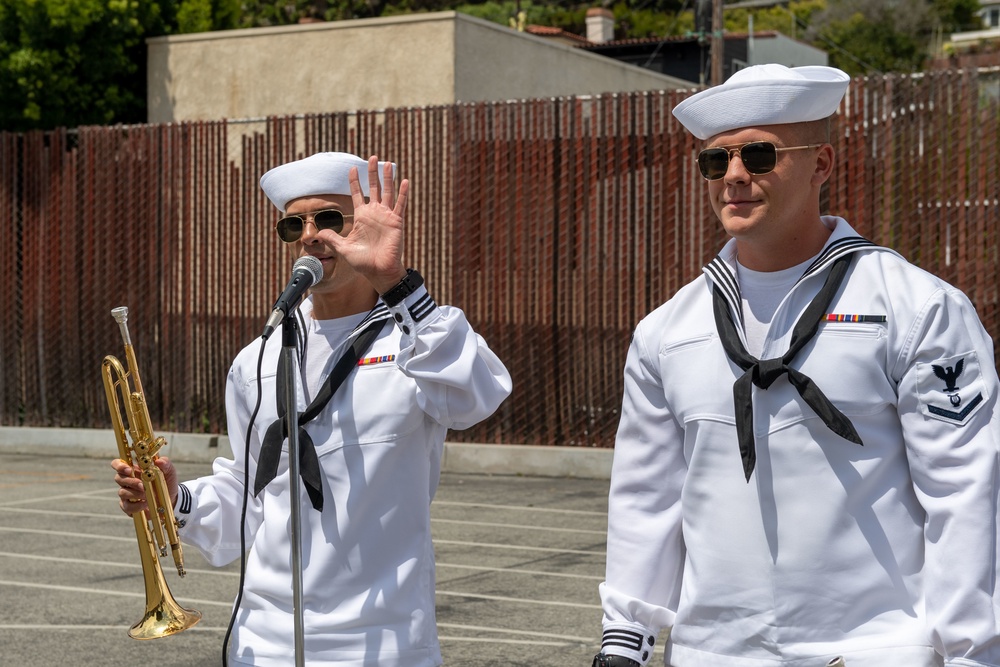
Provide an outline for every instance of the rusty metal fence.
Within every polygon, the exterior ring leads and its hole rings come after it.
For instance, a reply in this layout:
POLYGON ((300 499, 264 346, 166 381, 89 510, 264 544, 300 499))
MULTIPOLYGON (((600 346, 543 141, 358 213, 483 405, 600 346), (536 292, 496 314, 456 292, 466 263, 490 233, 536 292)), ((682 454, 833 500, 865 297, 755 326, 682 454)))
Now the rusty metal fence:
MULTIPOLYGON (((272 233, 273 210, 256 185, 260 174, 277 164, 325 149, 392 158, 412 184, 405 259, 424 274, 438 302, 460 306, 512 371, 515 393, 494 417, 471 430, 451 433, 452 440, 608 447, 614 442, 627 341, 637 321, 699 272, 725 241, 693 162, 697 145, 669 113, 688 91, 659 92, 232 121, 98 128, 0 136, 0 424, 106 428, 109 422, 98 369, 104 355, 124 352, 110 308, 129 305, 130 324, 156 428, 165 431, 224 432, 223 390, 227 367, 238 350, 256 337, 275 297, 287 280, 292 262, 272 233)), ((846 217, 867 238, 893 248, 969 293, 991 333, 999 334, 998 277, 1000 71, 970 70, 854 80, 833 128, 839 166, 824 195, 824 210, 846 217)))

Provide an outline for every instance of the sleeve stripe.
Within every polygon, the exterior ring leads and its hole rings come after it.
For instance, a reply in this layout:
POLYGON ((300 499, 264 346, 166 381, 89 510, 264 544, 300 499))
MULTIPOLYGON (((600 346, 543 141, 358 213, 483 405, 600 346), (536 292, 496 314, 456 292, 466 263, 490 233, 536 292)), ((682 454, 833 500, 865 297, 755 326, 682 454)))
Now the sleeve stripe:
POLYGON ((436 306, 436 304, 431 296, 425 292, 409 309, 412 318, 417 322, 423 320, 436 306))
POLYGON ((179 486, 179 498, 178 509, 180 513, 189 514, 192 508, 192 495, 189 489, 185 485, 181 484, 179 486))
POLYGON ((618 646, 631 649, 637 651, 641 650, 643 643, 643 635, 630 631, 619 629, 608 629, 603 635, 602 646, 618 646))

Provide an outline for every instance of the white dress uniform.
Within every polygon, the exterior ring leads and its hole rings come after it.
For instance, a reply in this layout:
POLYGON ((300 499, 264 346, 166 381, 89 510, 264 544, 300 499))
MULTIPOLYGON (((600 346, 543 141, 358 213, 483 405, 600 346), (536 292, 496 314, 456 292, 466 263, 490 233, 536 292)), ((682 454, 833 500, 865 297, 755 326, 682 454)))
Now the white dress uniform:
MULTIPOLYGON (((311 666, 427 667, 441 664, 435 621, 435 579, 429 508, 437 487, 446 430, 467 428, 490 416, 511 391, 511 378, 503 365, 471 327, 461 310, 435 304, 423 286, 390 310, 392 316, 362 360, 318 417, 304 426, 315 445, 323 475, 324 511, 314 511, 303 487, 301 501, 305 663, 311 666)), ((183 541, 197 548, 213 565, 224 565, 240 558, 240 516, 247 465, 252 488, 263 433, 278 418, 275 385, 282 337, 278 331, 267 340, 262 367, 262 401, 250 437, 250 460, 244 458, 245 433, 257 398, 259 340, 240 351, 228 377, 226 404, 234 460, 216 459, 212 475, 182 484, 177 513, 183 541)), ((286 440, 276 477, 257 498, 250 494, 246 523, 248 554, 245 589, 231 641, 231 665, 288 666, 294 654, 289 492, 286 440)), ((299 310, 308 319, 313 304, 306 298, 299 310)), ((297 389, 301 412, 306 406, 302 386, 297 389)))
POLYGON ((756 467, 747 482, 737 442, 732 384, 743 371, 726 357, 713 315, 713 286, 728 283, 731 313, 740 318, 734 241, 691 283, 638 324, 627 357, 622 418, 616 441, 610 496, 607 573, 600 590, 604 613, 603 651, 647 664, 663 629, 666 664, 678 667, 822 667, 833 657, 842 655, 848 667, 1000 666, 1000 596, 998 592, 998 381, 991 342, 966 295, 886 249, 863 243, 843 218, 823 217, 832 234, 820 256, 780 303, 770 324, 761 359, 781 357, 788 348, 793 326, 820 288, 836 254, 852 253, 853 262, 816 335, 789 365, 806 374, 858 430, 863 447, 832 433, 783 375, 766 391, 753 386, 752 402, 756 467))

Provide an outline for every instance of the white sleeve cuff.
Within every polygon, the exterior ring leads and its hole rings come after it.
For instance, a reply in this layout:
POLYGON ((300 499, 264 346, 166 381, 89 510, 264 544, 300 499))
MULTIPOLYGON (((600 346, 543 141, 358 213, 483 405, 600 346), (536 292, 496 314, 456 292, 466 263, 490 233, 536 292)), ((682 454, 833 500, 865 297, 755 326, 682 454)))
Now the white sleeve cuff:
POLYGON ((606 622, 603 627, 602 652, 608 655, 616 655, 635 660, 645 667, 652 655, 656 637, 650 630, 638 624, 622 622, 606 622))
POLYGON ((412 336, 420 328, 434 319, 432 315, 440 311, 438 306, 425 287, 422 285, 412 293, 406 296, 403 301, 394 306, 387 306, 397 328, 406 336, 412 336))

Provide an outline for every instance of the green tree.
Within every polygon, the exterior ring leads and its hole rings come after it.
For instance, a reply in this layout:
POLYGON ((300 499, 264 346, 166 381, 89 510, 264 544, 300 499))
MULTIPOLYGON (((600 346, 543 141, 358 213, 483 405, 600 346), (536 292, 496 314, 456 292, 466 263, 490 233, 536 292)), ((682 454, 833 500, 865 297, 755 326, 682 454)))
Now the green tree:
POLYGON ((486 2, 461 4, 454 7, 455 11, 505 25, 509 25, 510 19, 516 19, 518 9, 525 14, 525 23, 557 27, 580 35, 585 29, 586 6, 574 8, 551 3, 522 0, 518 3, 514 0, 504 0, 500 2, 490 0, 486 2))
POLYGON ((181 0, 176 13, 176 33, 193 33, 236 28, 240 27, 242 9, 240 0, 181 0))
POLYGON ((0 130, 17 131, 98 124, 141 123, 146 121, 146 38, 180 32, 199 32, 240 26, 241 0, 1 0, 0 5, 0 130))
POLYGON ((930 40, 937 18, 932 5, 925 0, 841 0, 830 4, 826 10, 817 14, 806 33, 814 44, 829 53, 831 65, 838 67, 852 75, 859 75, 892 72, 919 72, 929 55, 930 40))
POLYGON ((753 10, 742 8, 726 9, 724 13, 725 30, 732 32, 747 32, 751 15, 753 19, 753 27, 755 31, 777 31, 794 38, 800 37, 806 26, 811 22, 813 17, 828 8, 826 0, 793 0, 786 5, 779 5, 753 10))
POLYGON ((982 29, 982 21, 978 14, 980 7, 980 0, 932 0, 933 9, 943 33, 948 34, 956 32, 982 29))
MULTIPOLYGON (((329 16, 331 3, 323 0, 244 0, 240 5, 240 18, 239 27, 247 28, 295 24, 301 19, 310 18, 333 20, 341 18, 355 18, 350 16, 340 17, 329 16)), ((333 4, 338 6, 334 11, 339 11, 341 4, 351 3, 353 0, 345 0, 341 2, 334 0, 333 4)), ((365 0, 358 0, 363 5, 365 0)))
POLYGON ((5 0, 0 6, 0 128, 12 130, 120 122, 141 122, 145 120, 145 52, 144 35, 162 25, 158 3, 132 0, 5 0))

